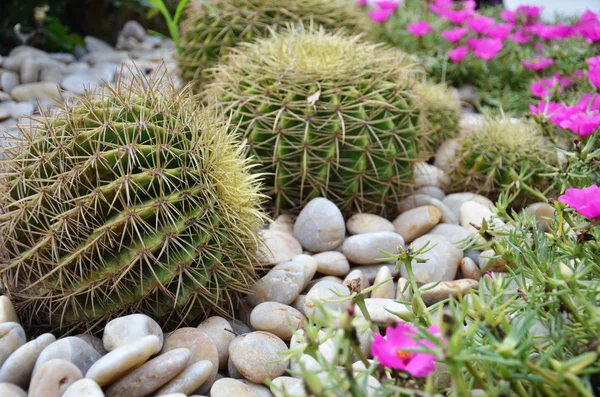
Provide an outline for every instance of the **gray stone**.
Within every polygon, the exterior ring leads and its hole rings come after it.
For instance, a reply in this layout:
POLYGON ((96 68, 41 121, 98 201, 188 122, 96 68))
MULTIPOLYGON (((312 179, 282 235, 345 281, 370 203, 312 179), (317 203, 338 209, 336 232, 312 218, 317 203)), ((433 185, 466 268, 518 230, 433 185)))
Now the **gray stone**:
POLYGON ((393 277, 389 268, 383 265, 378 272, 373 284, 378 286, 373 289, 370 296, 372 298, 393 299, 395 295, 393 277))
POLYGON ((269 226, 269 230, 275 230, 291 234, 293 235, 293 229, 295 220, 294 216, 287 214, 282 214, 277 217, 269 226))
POLYGON ((199 330, 207 334, 213 341, 217 349, 219 357, 219 368, 223 369, 226 367, 228 358, 228 348, 230 343, 236 336, 231 326, 227 320, 218 316, 212 316, 201 323, 197 328, 199 330))
POLYGON ((294 236, 301 244, 306 249, 315 253, 334 250, 342 244, 345 236, 345 225, 343 217, 340 211, 335 204, 324 198, 315 198, 308 203, 300 213, 294 225, 294 236))
POLYGON ((473 193, 469 192, 463 192, 457 193, 450 194, 443 199, 442 203, 446 205, 450 210, 454 212, 457 217, 460 218, 460 212, 462 204, 468 201, 474 201, 486 206, 490 208, 494 206, 493 202, 487 198, 478 194, 473 193))
POLYGON ((159 340, 159 345, 154 353, 158 353, 162 348, 164 336, 161 328, 158 323, 148 316, 143 314, 133 314, 117 318, 109 322, 105 327, 102 340, 105 349, 109 352, 121 346, 125 345, 149 335, 155 335, 159 340))
POLYGON ((370 287, 370 283, 362 271, 358 269, 354 269, 349 273, 343 281, 343 284, 347 286, 350 292, 359 292, 364 290, 370 287))
POLYGON ((395 232, 401 235, 407 245, 408 244, 425 233, 439 223, 441 216, 441 212, 434 206, 428 205, 414 208, 403 213, 396 218, 393 222, 395 228, 395 232))
POLYGON ((429 306, 448 298, 467 294, 469 290, 478 288, 479 282, 471 279, 459 279, 461 280, 447 281, 442 281, 436 284, 436 283, 425 284, 419 288, 420 294, 425 304, 429 306))
POLYGON ((26 338, 24 330, 18 323, 11 322, 0 323, 0 368, 15 351, 26 343, 26 338))
POLYGON ((58 340, 48 345, 40 354, 35 364, 33 371, 34 377, 39 368, 48 361, 54 359, 61 359, 72 363, 84 374, 91 368, 93 364, 101 358, 100 354, 82 339, 75 337, 67 337, 58 340))
POLYGON ((458 151, 461 145, 461 139, 449 139, 442 143, 437 150, 434 161, 434 165, 445 172, 450 176, 455 171, 455 167, 456 159, 458 155, 458 151))
POLYGON ((489 207, 478 202, 474 201, 466 201, 461 205, 460 216, 460 225, 472 231, 477 232, 480 227, 485 219, 489 227, 501 228, 505 225, 503 221, 496 217, 489 207))
POLYGON ((8 383, 0 383, 0 396, 5 397, 27 397, 27 393, 19 387, 15 385, 8 383))
POLYGON ((33 370, 36 362, 40 354, 47 346, 56 341, 56 338, 51 334, 44 334, 20 347, 13 353, 9 357, 0 368, 0 382, 6 382, 14 384, 26 389, 28 388, 33 370))
POLYGON ((525 211, 534 215, 536 221, 542 228, 546 232, 550 232, 550 226, 554 218, 555 212, 555 208, 547 203, 542 202, 538 203, 535 203, 528 206, 525 211))
POLYGON ((4 109, 9 113, 10 117, 17 119, 23 116, 31 115, 34 112, 35 108, 33 104, 28 102, 20 102, 8 101, 0 103, 0 109, 4 109))
POLYGON ((289 376, 281 376, 273 379, 271 386, 271 390, 275 397, 284 397, 288 396, 294 387, 298 384, 302 384, 302 380, 300 379, 289 376))
POLYGON ((87 343, 92 347, 99 353, 102 355, 104 355, 108 352, 104 347, 102 340, 98 337, 93 335, 87 334, 81 334, 75 336, 81 339, 87 343))
POLYGON ((108 353, 93 364, 86 373, 85 377, 94 381, 100 386, 103 387, 113 383, 129 371, 142 365, 148 358, 152 356, 159 344, 159 340, 157 336, 153 335, 147 335, 138 340, 122 346, 108 353))
POLYGON ((467 257, 464 257, 461 262, 460 267, 461 273, 464 278, 475 280, 479 280, 482 275, 478 265, 471 259, 467 257))
POLYGON ((291 261, 276 266, 272 269, 262 278, 256 283, 250 287, 251 294, 248 297, 248 302, 253 305, 257 305, 263 302, 269 301, 273 301, 285 304, 289 304, 295 300, 302 290, 305 282, 305 274, 303 264, 291 261))
POLYGON ((433 186, 445 191, 450 185, 450 179, 444 171, 432 165, 422 162, 418 162, 414 165, 412 180, 412 186, 418 188, 428 186, 433 186))
POLYGON ((403 238, 398 234, 394 232, 374 232, 355 235, 348 238, 344 241, 342 248, 342 252, 351 263, 363 265, 376 264, 381 262, 385 255, 382 251, 396 255, 399 251, 399 247, 405 248, 405 244, 403 238))
POLYGON ((8 322, 19 323, 19 319, 17 315, 13 305, 10 299, 6 296, 0 294, 0 324, 8 322))
POLYGON ((482 252, 479 257, 479 267, 482 272, 490 271, 493 272, 508 272, 508 262, 500 256, 496 255, 495 251, 493 249, 489 249, 482 252))
POLYGON ((252 331, 250 327, 241 321, 234 319, 233 320, 229 320, 229 322, 232 328, 236 335, 239 335, 250 332, 252 331))
POLYGON ((397 203, 397 210, 401 213, 420 206, 431 205, 435 207, 440 211, 441 215, 441 223, 459 224, 459 220, 457 216, 444 204, 439 200, 427 195, 421 194, 417 194, 410 196, 397 203))
POLYGON ((342 253, 335 251, 329 251, 312 255, 313 259, 317 262, 317 272, 322 274, 336 276, 343 276, 347 275, 350 270, 350 266, 348 261, 346 257, 342 253))
POLYGON ((61 397, 70 386, 77 381, 84 378, 79 368, 70 362, 65 360, 57 359, 53 359, 44 363, 32 377, 29 389, 29 397, 61 397))
POLYGON ((141 42, 146 36, 146 31, 143 26, 136 21, 132 20, 126 22, 121 31, 119 35, 125 38, 129 38, 132 37, 141 42))
POLYGON ((436 199, 441 200, 445 197, 445 194, 443 190, 437 187, 433 186, 425 186, 418 189, 411 194, 422 194, 427 195, 436 199))
POLYGON ((181 393, 185 395, 191 395, 196 390, 200 388, 208 379, 211 375, 213 368, 213 364, 207 360, 201 360, 190 365, 155 393, 156 396, 162 396, 174 393, 181 393))
POLYGON ((184 348, 179 348, 160 355, 128 373, 128 374, 109 387, 105 393, 105 397, 143 397, 152 393, 166 384, 185 369, 189 360, 191 355, 189 350, 184 348))
POLYGON ((0 86, 2 90, 8 93, 10 93, 15 87, 19 85, 19 78, 17 73, 12 71, 4 71, 0 76, 0 86))
POLYGON ((263 244, 259 252, 259 259, 263 264, 274 265, 290 261, 294 257, 302 254, 302 247, 298 241, 291 234, 281 231, 268 229, 266 230, 261 230, 260 234, 263 239, 263 244))
POLYGON ((260 331, 270 332, 285 341, 289 341, 294 332, 300 328, 306 319, 304 315, 292 307, 275 302, 264 302, 255 307, 251 314, 250 320, 253 328, 260 331))
POLYGON ((253 383, 245 379, 241 379, 239 380, 243 383, 253 392, 259 397, 273 397, 272 393, 270 391, 266 386, 253 383))
MULTIPOLYGON (((395 314, 403 314, 407 315, 412 314, 410 307, 390 299, 367 298, 365 301, 365 305, 370 316, 373 322, 386 324, 393 323, 400 321, 405 321, 400 317, 395 314)), ((357 317, 363 317, 363 314, 361 310, 356 310, 357 317)))
POLYGON ((65 392, 61 397, 105 397, 105 396, 101 388, 95 382, 90 379, 83 378, 77 381, 72 384, 65 392))
POLYGON ((104 41, 99 39, 92 36, 85 36, 84 39, 86 46, 87 50, 91 52, 111 52, 115 49, 109 44, 104 41))
POLYGON ((308 293, 316 284, 320 282, 325 281, 331 282, 337 284, 343 284, 343 280, 341 278, 334 276, 323 276, 325 277, 316 278, 312 280, 308 283, 306 287, 303 291, 304 293, 308 293))
POLYGON ((0 121, 2 121, 9 118, 11 116, 9 112, 5 108, 1 108, 0 106, 0 121))
MULTIPOLYGON (((454 280, 460 263, 463 257, 462 252, 443 237, 435 235, 426 235, 416 239, 413 243, 414 249, 418 250, 422 248, 428 243, 428 251, 418 255, 418 257, 424 259, 426 262, 418 262, 413 259, 412 266, 415 279, 418 283, 424 284, 439 281, 450 281, 454 280)), ((405 265, 401 264, 400 269, 401 275, 408 279, 408 274, 405 265)))
POLYGON ((48 68, 42 69, 42 70, 40 74, 40 81, 47 82, 52 82, 58 85, 61 82, 63 78, 63 74, 59 68, 51 67, 52 68, 48 68))
POLYGON ((247 379, 255 383, 260 384, 264 383, 269 380, 282 375, 288 367, 288 363, 279 361, 284 357, 283 353, 287 350, 287 346, 281 339, 274 335, 266 332, 258 331, 236 337, 231 343, 229 347, 229 353, 232 361, 236 369, 247 379))
POLYGON ((339 310, 340 311, 348 307, 348 301, 340 301, 342 296, 349 296, 350 294, 348 287, 342 284, 329 281, 321 281, 311 288, 306 297, 304 313, 308 317, 314 316, 315 319, 323 318, 323 312, 320 308, 320 306, 333 311, 339 310))
POLYGON ((372 265, 358 266, 353 268, 361 271, 370 284, 373 284, 377 274, 382 266, 385 266, 389 268, 391 273, 394 278, 399 277, 397 276, 401 273, 397 267, 395 262, 388 262, 388 263, 372 265))
POLYGON ((227 372, 230 378, 239 379, 244 379, 244 377, 235 367, 230 357, 228 360, 227 368, 227 372))
POLYGON ((346 226, 348 233, 352 235, 365 233, 378 232, 385 232, 383 231, 394 232, 394 225, 388 220, 380 216, 371 214, 357 213, 350 217, 347 222, 346 226))
MULTIPOLYGON (((0 91, 0 102, 4 102, 12 100, 9 94, 3 91, 0 91)), ((1 89, 1 85, 0 83, 0 87, 1 89)))
POLYGON ((56 61, 66 64, 70 64, 74 62, 75 62, 75 58, 73 54, 67 53, 52 53, 48 54, 49 57, 50 58, 56 61))
POLYGON ((460 246, 460 242, 465 242, 474 235, 473 231, 463 227, 459 225, 449 224, 442 223, 437 225, 430 230, 427 234, 430 235, 438 235, 446 238, 450 242, 455 245, 460 246))
POLYGON ((212 387, 210 391, 210 397, 258 397, 258 395, 251 390, 247 385, 240 381, 235 379, 229 378, 222 378, 215 382, 212 387))
POLYGON ((61 97, 57 84, 50 82, 36 82, 34 83, 22 84, 17 86, 11 90, 11 95, 16 101, 27 102, 46 99, 50 99, 59 100, 61 97))

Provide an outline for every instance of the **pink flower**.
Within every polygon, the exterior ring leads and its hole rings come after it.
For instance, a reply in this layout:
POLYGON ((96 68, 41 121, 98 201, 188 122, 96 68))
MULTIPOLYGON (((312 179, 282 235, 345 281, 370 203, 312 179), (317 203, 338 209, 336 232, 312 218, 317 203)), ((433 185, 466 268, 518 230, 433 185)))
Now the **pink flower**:
POLYGON ((591 83, 598 89, 600 89, 600 67, 595 67, 597 68, 592 68, 587 72, 587 76, 591 83))
POLYGON ((484 33, 492 38, 500 40, 504 40, 511 32, 515 25, 508 23, 503 24, 497 24, 488 28, 484 33))
POLYGON ((556 89, 558 93, 563 92, 563 87, 568 87, 571 83, 571 79, 567 76, 561 77, 560 73, 556 73, 550 78, 546 78, 535 81, 530 85, 530 89, 533 95, 537 97, 546 97, 551 95, 554 91, 556 89))
POLYGON ((511 34, 509 39, 514 42, 518 44, 524 44, 528 42, 533 37, 522 28, 518 28, 513 34, 511 34))
POLYGON ((531 70, 538 71, 546 68, 553 65, 554 61, 550 58, 545 57, 538 55, 536 55, 532 61, 526 60, 522 61, 522 64, 527 68, 531 70))
POLYGON ((399 7, 400 3, 399 1, 393 0, 380 0, 375 3, 379 9, 386 9, 384 10, 390 9, 394 11, 399 7))
POLYGON ((430 6, 430 10, 434 13, 438 14, 448 8, 452 7, 454 1, 450 0, 434 0, 433 4, 430 6))
POLYGON ((542 100, 538 103, 537 107, 531 104, 530 103, 529 108, 533 114, 540 116, 544 116, 546 117, 552 115, 559 110, 562 109, 563 105, 559 103, 555 102, 548 101, 548 102, 542 100))
MULTIPOLYGON (((421 347, 431 347, 435 346, 427 339, 423 339, 418 341, 414 339, 416 332, 416 327, 408 323, 398 322, 395 327, 387 327, 385 337, 379 334, 374 334, 374 340, 372 344, 372 355, 383 365, 387 367, 408 372, 412 377, 424 377, 435 370, 435 365, 436 357, 432 354, 409 351, 405 349, 415 349, 421 347)), ((431 334, 435 334, 439 333, 439 327, 435 325, 428 328, 428 330, 431 334)))
POLYGON ((489 38, 467 38, 467 43, 473 51, 475 56, 485 60, 490 60, 503 48, 503 44, 501 40, 489 38))
POLYGON ((369 1, 366 0, 357 0, 357 5, 362 7, 367 6, 367 2, 369 1))
POLYGON ((586 63, 591 67, 589 68, 600 68, 600 55, 598 56, 597 56, 586 59, 586 63))
POLYGON ((508 22, 513 24, 517 22, 516 13, 516 12, 505 9, 501 11, 500 16, 504 21, 508 22))
POLYGON ((572 73, 572 77, 575 78, 580 79, 584 77, 584 74, 582 70, 578 69, 572 73))
POLYGON ((421 37, 431 32, 431 27, 427 21, 416 21, 418 22, 411 23, 407 25, 407 30, 412 34, 418 37, 421 37))
POLYGON ((590 114, 583 112, 580 112, 573 114, 567 119, 560 122, 559 125, 561 128, 568 129, 580 136, 585 137, 591 135, 597 129, 600 124, 600 114, 596 113, 590 114))
POLYGON ((590 219, 597 219, 600 215, 600 189, 596 184, 582 189, 568 188, 565 193, 559 197, 559 201, 574 209, 583 216, 590 219))
POLYGON ((533 6, 519 6, 516 10, 516 14, 524 16, 528 19, 526 20, 532 21, 538 19, 541 13, 542 9, 541 7, 533 6))
POLYGON ((453 29, 449 30, 442 31, 441 36, 447 40, 453 43, 460 41, 463 36, 467 33, 468 33, 468 28, 464 28, 458 27, 453 29))
POLYGON ((468 9, 457 10, 449 9, 443 9, 439 14, 444 17, 451 21, 452 23, 457 25, 462 23, 473 14, 473 11, 468 9))
POLYGON ((584 37, 589 43, 593 43, 597 41, 600 41, 600 23, 598 22, 594 22, 580 28, 579 31, 582 37, 584 37))
POLYGON ((450 59, 451 60, 456 63, 461 62, 463 58, 467 55, 469 50, 468 47, 464 46, 460 46, 450 51, 448 55, 450 59))
POLYGON ((583 24, 587 24, 597 22, 599 21, 599 16, 595 13, 590 10, 586 10, 582 15, 577 23, 577 25, 583 24))
POLYGON ((585 112, 595 112, 600 110, 600 95, 587 93, 581 97, 579 101, 574 107, 580 111, 585 112))
POLYGON ((472 17, 467 20, 467 25, 474 31, 478 33, 482 33, 486 31, 490 27, 494 24, 495 20, 493 18, 484 16, 478 16, 476 17, 472 17))
POLYGON ((382 23, 386 21, 390 15, 394 13, 394 9, 380 9, 376 10, 371 10, 367 13, 373 22, 377 23, 382 23))

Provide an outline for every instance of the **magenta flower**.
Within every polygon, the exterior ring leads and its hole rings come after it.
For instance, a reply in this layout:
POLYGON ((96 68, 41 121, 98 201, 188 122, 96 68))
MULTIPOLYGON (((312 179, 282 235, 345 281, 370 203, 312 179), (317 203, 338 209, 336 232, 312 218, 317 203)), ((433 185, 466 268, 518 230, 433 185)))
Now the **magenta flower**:
POLYGON ((553 59, 545 57, 538 55, 536 55, 532 61, 528 60, 526 60, 522 61, 522 64, 527 68, 531 70, 538 71, 542 70, 548 67, 553 65, 554 63, 553 59))
POLYGON ((490 60, 503 48, 503 44, 501 40, 489 38, 470 38, 466 40, 468 45, 473 51, 475 56, 485 60, 490 60))
POLYGON ((365 0, 357 0, 357 5, 358 5, 362 7, 367 6, 367 2, 369 1, 365 0))
POLYGON ((559 197, 559 201, 574 209, 583 216, 590 219, 595 219, 600 217, 600 189, 596 184, 582 189, 572 188, 568 188, 565 193, 559 197))
MULTIPOLYGON (((395 327, 387 327, 385 337, 379 334, 374 334, 374 340, 372 344, 372 355, 383 365, 393 369, 405 371, 414 377, 424 377, 435 370, 435 365, 436 357, 431 354, 408 351, 405 349, 415 349, 421 347, 431 347, 435 346, 427 339, 423 339, 418 341, 413 338, 416 336, 416 327, 410 324, 398 322, 395 327)), ((438 326, 434 325, 427 329, 432 334, 436 334, 440 332, 438 326)))
POLYGON ((552 78, 545 78, 532 82, 530 85, 530 90, 533 96, 541 98, 547 97, 551 95, 553 91, 557 84, 556 80, 552 78))
POLYGON ((600 68, 600 55, 590 58, 586 59, 586 63, 591 67, 589 68, 600 68))
POLYGON ((508 23, 502 24, 497 24, 488 28, 485 32, 485 34, 492 38, 500 40, 505 40, 511 32, 515 25, 508 23))
POLYGON ((380 0, 375 3, 379 9, 390 9, 394 11, 399 7, 400 3, 399 1, 393 0, 380 0))
POLYGON ((433 13, 438 14, 448 8, 452 7, 453 5, 453 1, 451 0, 434 0, 433 4, 430 7, 430 9, 433 13))
POLYGON ((541 13, 542 9, 541 7, 535 6, 528 6, 524 5, 526 6, 520 6, 516 9, 516 13, 517 15, 521 15, 526 17, 528 21, 532 21, 538 19, 541 13))
POLYGON ((381 23, 385 22, 394 11, 393 9, 379 9, 377 10, 369 10, 368 14, 372 21, 376 23, 381 23))
POLYGON ((586 39, 589 43, 593 43, 599 41, 600 41, 600 23, 598 22, 594 22, 584 26, 579 29, 580 35, 586 39))
POLYGON ((483 33, 494 24, 495 20, 493 18, 484 16, 477 16, 468 19, 467 24, 472 30, 478 33, 483 33))
POLYGON ((590 68, 587 73, 587 76, 591 83, 598 89, 600 89, 600 67, 595 67, 597 68, 590 68))
POLYGON ((456 63, 461 62, 463 58, 467 55, 469 51, 468 47, 464 46, 460 46, 450 51, 448 55, 450 60, 456 63))
POLYGON ((576 109, 583 112, 596 112, 600 110, 600 95, 587 93, 581 97, 579 101, 574 107, 576 109))
POLYGON ((468 9, 457 10, 449 9, 443 9, 439 14, 449 20, 454 24, 458 25, 464 23, 473 13, 473 11, 468 9))
POLYGON ((463 36, 469 32, 468 28, 464 28, 458 27, 453 29, 449 30, 442 31, 441 36, 447 40, 453 43, 460 41, 463 36))
POLYGON ((517 22, 516 12, 509 10, 505 9, 501 11, 500 16, 504 21, 508 22, 513 24, 517 22))
POLYGON ((563 105, 559 103, 550 101, 546 102, 546 101, 541 100, 536 107, 530 103, 529 108, 534 115, 543 116, 547 117, 552 115, 561 109, 562 109, 563 105))
POLYGON ((518 28, 514 33, 510 35, 509 39, 514 42, 518 44, 526 44, 533 37, 522 28, 518 28))
POLYGON ((600 114, 597 113, 593 114, 589 114, 585 112, 579 112, 574 114, 573 114, 567 119, 560 122, 559 125, 562 128, 571 130, 574 133, 582 137, 588 136, 595 132, 600 124, 600 114))
POLYGON ((431 27, 427 21, 416 21, 418 22, 411 23, 407 25, 407 30, 412 34, 418 37, 421 37, 431 32, 431 27))

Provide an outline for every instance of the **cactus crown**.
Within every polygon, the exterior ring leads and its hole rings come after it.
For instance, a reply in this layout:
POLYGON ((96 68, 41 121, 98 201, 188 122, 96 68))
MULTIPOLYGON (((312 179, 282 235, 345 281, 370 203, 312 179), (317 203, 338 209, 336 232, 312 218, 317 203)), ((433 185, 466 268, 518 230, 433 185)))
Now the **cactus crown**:
POLYGON ((217 68, 214 83, 209 86, 205 95, 216 100, 240 127, 249 143, 250 153, 257 161, 261 172, 273 175, 265 179, 267 191, 273 197, 276 211, 283 209, 298 210, 314 197, 326 197, 335 202, 343 212, 355 210, 385 212, 402 193, 410 178, 418 150, 414 137, 417 132, 418 111, 408 93, 418 74, 411 65, 409 57, 398 51, 369 43, 360 36, 347 36, 342 32, 331 33, 312 27, 289 27, 285 32, 272 32, 272 37, 246 44, 230 55, 228 61, 217 68))
POLYGON ((187 89, 176 90, 160 70, 150 79, 131 70, 113 87, 108 86, 67 103, 56 114, 45 113, 30 127, 20 127, 23 137, 8 152, 2 166, 0 198, 0 270, 2 291, 16 303, 26 325, 67 330, 78 328, 94 329, 113 317, 133 312, 147 313, 167 326, 201 318, 212 309, 224 314, 231 312, 238 293, 247 291, 249 284, 257 278, 255 253, 258 245, 257 229, 265 219, 258 207, 262 199, 256 179, 247 173, 248 163, 243 158, 243 149, 229 133, 221 119, 199 108, 187 89))

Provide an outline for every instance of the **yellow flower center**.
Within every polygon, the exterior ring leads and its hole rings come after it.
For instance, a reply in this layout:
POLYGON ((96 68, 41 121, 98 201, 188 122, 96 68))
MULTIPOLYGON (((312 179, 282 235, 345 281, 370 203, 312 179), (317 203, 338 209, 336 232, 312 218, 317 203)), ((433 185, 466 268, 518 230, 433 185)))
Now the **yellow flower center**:
POLYGON ((409 352, 401 350, 397 350, 396 353, 397 357, 401 359, 402 360, 406 360, 410 358, 411 356, 411 352, 409 352))

